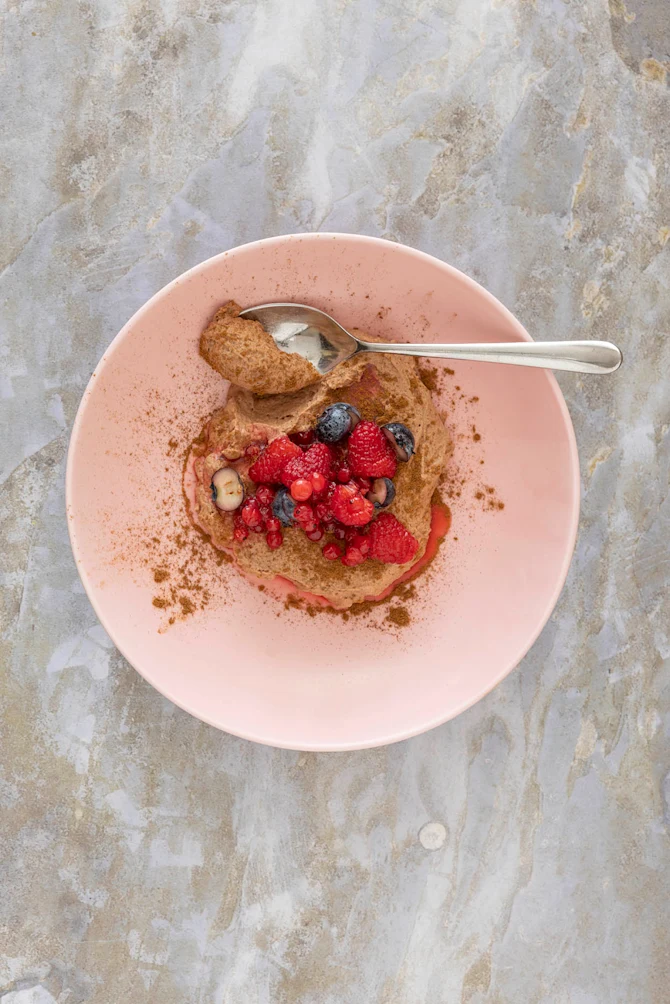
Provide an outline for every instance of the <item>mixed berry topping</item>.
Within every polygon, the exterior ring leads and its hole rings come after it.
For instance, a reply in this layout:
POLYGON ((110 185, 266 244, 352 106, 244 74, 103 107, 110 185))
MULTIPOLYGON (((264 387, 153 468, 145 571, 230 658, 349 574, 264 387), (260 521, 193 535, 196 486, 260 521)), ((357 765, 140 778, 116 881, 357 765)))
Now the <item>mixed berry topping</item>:
POLYGON ((376 422, 363 419, 356 408, 342 401, 326 408, 313 428, 275 438, 270 443, 254 442, 247 445, 243 467, 248 463, 247 493, 241 475, 233 466, 218 469, 212 477, 212 497, 221 514, 231 514, 234 541, 242 546, 251 533, 264 534, 268 549, 281 548, 286 528, 302 532, 309 541, 319 545, 323 559, 353 568, 370 559, 389 564, 404 564, 415 558, 419 542, 391 512, 382 512, 395 501, 396 489, 393 481, 399 461, 408 463, 415 451, 414 435, 404 424, 393 422, 380 427, 376 422))
POLYGON ((280 531, 269 531, 266 536, 266 540, 269 548, 273 550, 277 549, 282 546, 283 542, 283 537, 280 531))
POLYGON ((242 520, 249 529, 254 529, 264 523, 263 515, 256 497, 251 497, 243 506, 241 512, 242 520))
POLYGON ((343 485, 337 485, 334 489, 330 498, 330 507, 335 519, 346 526, 363 526, 370 522, 374 511, 374 505, 362 493, 358 485, 353 482, 343 485))
POLYGON ((327 407, 317 421, 316 430, 316 435, 319 440, 325 443, 337 443, 352 432, 355 427, 361 420, 360 412, 353 406, 343 402, 339 402, 327 407))
POLYGON ((225 512, 232 512, 238 509, 243 501, 245 493, 243 484, 237 472, 232 467, 225 467, 216 471, 212 477, 211 486, 212 498, 218 509, 225 512))
POLYGON ((396 472, 397 464, 395 450, 380 427, 373 421, 361 421, 356 427, 349 438, 348 445, 348 467, 353 475, 360 475, 368 477, 385 477, 393 478, 396 472))
POLYGON ((249 470, 249 477, 256 482, 272 483, 281 480, 281 475, 288 461, 294 459, 302 457, 303 452, 300 446, 292 441, 286 436, 281 436, 263 448, 249 470))
POLYGON ((385 508, 391 504, 395 498, 396 490, 393 481, 386 477, 382 477, 374 480, 370 488, 367 492, 367 497, 373 504, 375 509, 385 508))
POLYGON ((392 513, 381 513, 371 526, 368 535, 370 549, 369 556, 384 563, 403 564, 411 560, 415 555, 418 548, 418 541, 414 537, 392 513))
POLYGON ((303 431, 292 433, 289 437, 293 442, 301 446, 308 446, 314 441, 315 435, 314 430, 309 429, 303 431))
MULTIPOLYGON (((299 456, 291 457, 283 467, 280 476, 282 483, 290 488, 295 480, 310 480, 312 475, 319 474, 326 480, 331 479, 334 456, 331 447, 323 443, 314 443, 304 452, 300 451, 299 456)), ((250 476, 254 476, 250 470, 250 476)))
MULTIPOLYGON (((280 487, 275 495, 272 504, 272 510, 273 516, 277 518, 283 527, 288 527, 294 524, 296 504, 286 488, 280 487)), ((263 490, 259 487, 258 491, 263 490)))
POLYGON ((242 518, 241 513, 236 513, 234 520, 234 528, 233 535, 235 540, 239 543, 241 543, 246 540, 249 534, 249 530, 242 518))
POLYGON ((391 444, 397 458, 400 462, 408 462, 411 458, 415 451, 415 442, 413 434, 406 426, 401 423, 392 422, 385 425, 381 429, 391 444))

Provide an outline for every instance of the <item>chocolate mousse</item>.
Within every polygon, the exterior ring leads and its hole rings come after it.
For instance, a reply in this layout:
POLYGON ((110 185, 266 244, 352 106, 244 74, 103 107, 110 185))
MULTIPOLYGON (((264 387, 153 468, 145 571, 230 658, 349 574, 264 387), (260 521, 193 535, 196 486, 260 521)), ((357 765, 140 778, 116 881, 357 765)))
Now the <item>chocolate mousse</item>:
POLYGON ((218 549, 231 553, 240 571, 253 581, 286 580, 301 592, 319 597, 338 609, 380 596, 424 555, 431 527, 431 501, 453 445, 413 358, 393 355, 356 356, 316 381, 301 385, 311 364, 280 352, 259 323, 237 318, 238 306, 226 303, 203 334, 201 353, 231 384, 225 406, 215 412, 192 447, 185 473, 185 490, 194 522, 218 549), (238 341, 235 350, 223 345, 233 327, 238 341), (286 360, 292 364, 280 374, 286 360))
POLYGON ((241 307, 231 300, 218 309, 212 320, 202 333, 200 341, 200 353, 207 362, 226 379, 237 386, 261 395, 288 393, 317 382, 319 374, 313 365, 301 356, 284 352, 277 347, 274 341, 257 320, 238 317, 241 307))

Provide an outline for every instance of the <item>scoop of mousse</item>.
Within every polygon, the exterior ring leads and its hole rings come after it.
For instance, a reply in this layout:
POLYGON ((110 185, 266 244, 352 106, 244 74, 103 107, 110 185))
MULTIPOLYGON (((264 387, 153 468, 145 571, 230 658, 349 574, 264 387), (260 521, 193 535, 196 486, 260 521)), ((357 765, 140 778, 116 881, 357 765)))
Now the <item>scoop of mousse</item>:
POLYGON ((212 320, 202 333, 200 340, 200 354, 224 378, 237 386, 258 395, 281 394, 298 390, 319 381, 320 375, 314 366, 300 355, 283 352, 276 345, 272 338, 258 321, 238 316, 242 308, 231 299, 218 309, 212 320))
POLYGON ((337 367, 317 383, 294 392, 262 397, 238 386, 231 386, 226 406, 214 413, 193 448, 187 469, 192 481, 188 493, 193 521, 209 536, 215 547, 232 553, 240 570, 253 579, 270 580, 279 575, 304 592, 324 597, 336 608, 346 608, 355 603, 379 597, 424 554, 429 537, 432 512, 431 501, 452 448, 451 440, 427 387, 422 382, 415 358, 378 354, 373 357, 357 356, 337 367), (248 475, 250 461, 245 452, 250 444, 272 440, 282 435, 313 430, 326 407, 337 402, 346 402, 357 408, 363 417, 380 423, 401 423, 413 432, 415 451, 409 462, 399 463, 394 479, 395 496, 385 512, 392 512, 419 542, 418 550, 412 560, 402 565, 370 560, 351 568, 338 561, 328 561, 321 552, 326 539, 314 544, 297 526, 283 529, 283 545, 275 550, 268 548, 264 534, 251 533, 242 543, 234 540, 232 517, 219 511, 212 498, 211 477, 223 465, 232 463, 250 495, 257 487, 248 475))

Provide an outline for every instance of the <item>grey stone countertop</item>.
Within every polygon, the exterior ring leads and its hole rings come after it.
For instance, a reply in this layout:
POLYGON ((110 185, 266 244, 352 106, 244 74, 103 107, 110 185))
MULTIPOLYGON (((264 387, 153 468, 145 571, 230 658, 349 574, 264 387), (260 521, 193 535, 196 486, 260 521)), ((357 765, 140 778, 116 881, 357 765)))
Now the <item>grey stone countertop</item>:
POLYGON ((2 628, 0 810, 0 1004, 154 1001, 163 1004, 642 1004, 670 1001, 670 491, 670 140, 670 25, 664 0, 6 0, 0 17, 1 365, 2 628), (496 294, 538 338, 603 337, 620 342, 627 365, 614 379, 560 378, 580 443, 583 495, 579 539, 568 582, 549 625, 519 668, 469 712, 432 732, 388 748, 341 754, 303 754, 266 748, 218 732, 170 705, 124 662, 98 624, 75 571, 64 516, 64 466, 70 427, 89 375, 118 329, 148 297, 183 270, 222 250, 262 236, 316 229, 377 235, 416 246, 461 268, 496 294))

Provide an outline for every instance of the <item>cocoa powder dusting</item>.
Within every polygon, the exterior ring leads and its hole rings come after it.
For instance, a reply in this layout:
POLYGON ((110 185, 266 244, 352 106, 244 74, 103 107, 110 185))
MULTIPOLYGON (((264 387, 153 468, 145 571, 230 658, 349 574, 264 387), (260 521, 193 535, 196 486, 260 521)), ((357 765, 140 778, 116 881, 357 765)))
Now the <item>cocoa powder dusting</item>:
POLYGON ((219 568, 232 560, 228 555, 216 551, 209 542, 189 521, 183 495, 183 473, 189 447, 194 435, 193 425, 202 423, 203 419, 186 416, 179 408, 159 397, 158 392, 149 392, 148 407, 143 418, 157 439, 163 438, 162 454, 171 459, 165 475, 163 502, 157 504, 149 525, 133 524, 111 535, 114 563, 128 565, 144 574, 150 575, 157 588, 151 600, 153 608, 170 614, 159 629, 161 631, 205 608, 211 599, 215 584, 217 596, 226 591, 219 568))
POLYGON ((424 365, 419 367, 420 376, 422 381, 428 390, 433 393, 439 390, 439 372, 436 366, 432 366, 424 365))
POLYGON ((186 616, 195 612, 196 606, 188 596, 183 595, 179 597, 179 602, 183 615, 186 616))
MULTIPOLYGON (((218 568, 226 557, 214 551, 210 544, 199 536, 194 527, 172 514, 172 519, 164 513, 157 513, 157 519, 164 519, 166 523, 162 539, 147 535, 143 540, 136 541, 134 558, 151 571, 153 580, 161 589, 152 599, 153 607, 170 612, 169 625, 174 624, 177 619, 183 619, 206 607, 211 599, 210 583, 218 568)), ((137 530, 132 535, 137 536, 137 530)))
POLYGON ((422 380, 431 390, 441 394, 442 399, 448 406, 442 414, 454 440, 454 449, 440 484, 441 493, 449 502, 460 507, 461 513, 473 519, 475 503, 484 512, 502 511, 505 503, 497 497, 497 490, 492 486, 482 484, 477 473, 478 469, 485 465, 485 458, 476 454, 484 447, 483 438, 473 420, 480 397, 476 394, 468 394, 458 385, 451 384, 448 378, 455 375, 455 371, 448 367, 427 367, 422 363, 421 370, 422 380))
MULTIPOLYGON (((339 609, 329 606, 311 604, 303 598, 295 594, 290 594, 284 601, 284 611, 301 610, 313 618, 322 614, 341 618, 344 623, 353 618, 367 618, 379 608, 398 600, 406 604, 418 597, 415 581, 418 577, 431 570, 435 555, 431 560, 417 569, 410 578, 397 584, 388 595, 380 599, 356 603, 346 609, 339 609)), ((370 626, 383 631, 387 629, 386 623, 392 623, 394 627, 405 627, 411 622, 406 606, 407 620, 401 624, 397 620, 387 617, 385 622, 377 623, 371 622, 370 626)), ((437 549, 438 553, 444 537, 438 541, 437 549)), ((432 501, 434 505, 439 497, 436 493, 432 501)), ((437 502, 449 513, 448 509, 441 501, 437 502)), ((399 610, 404 609, 399 606, 391 609, 399 610)), ((396 615, 404 620, 404 614, 396 615)))
POLYGON ((388 610, 386 620, 398 627, 407 627, 410 623, 410 616, 406 607, 402 606, 395 606, 397 607, 392 607, 388 610))

